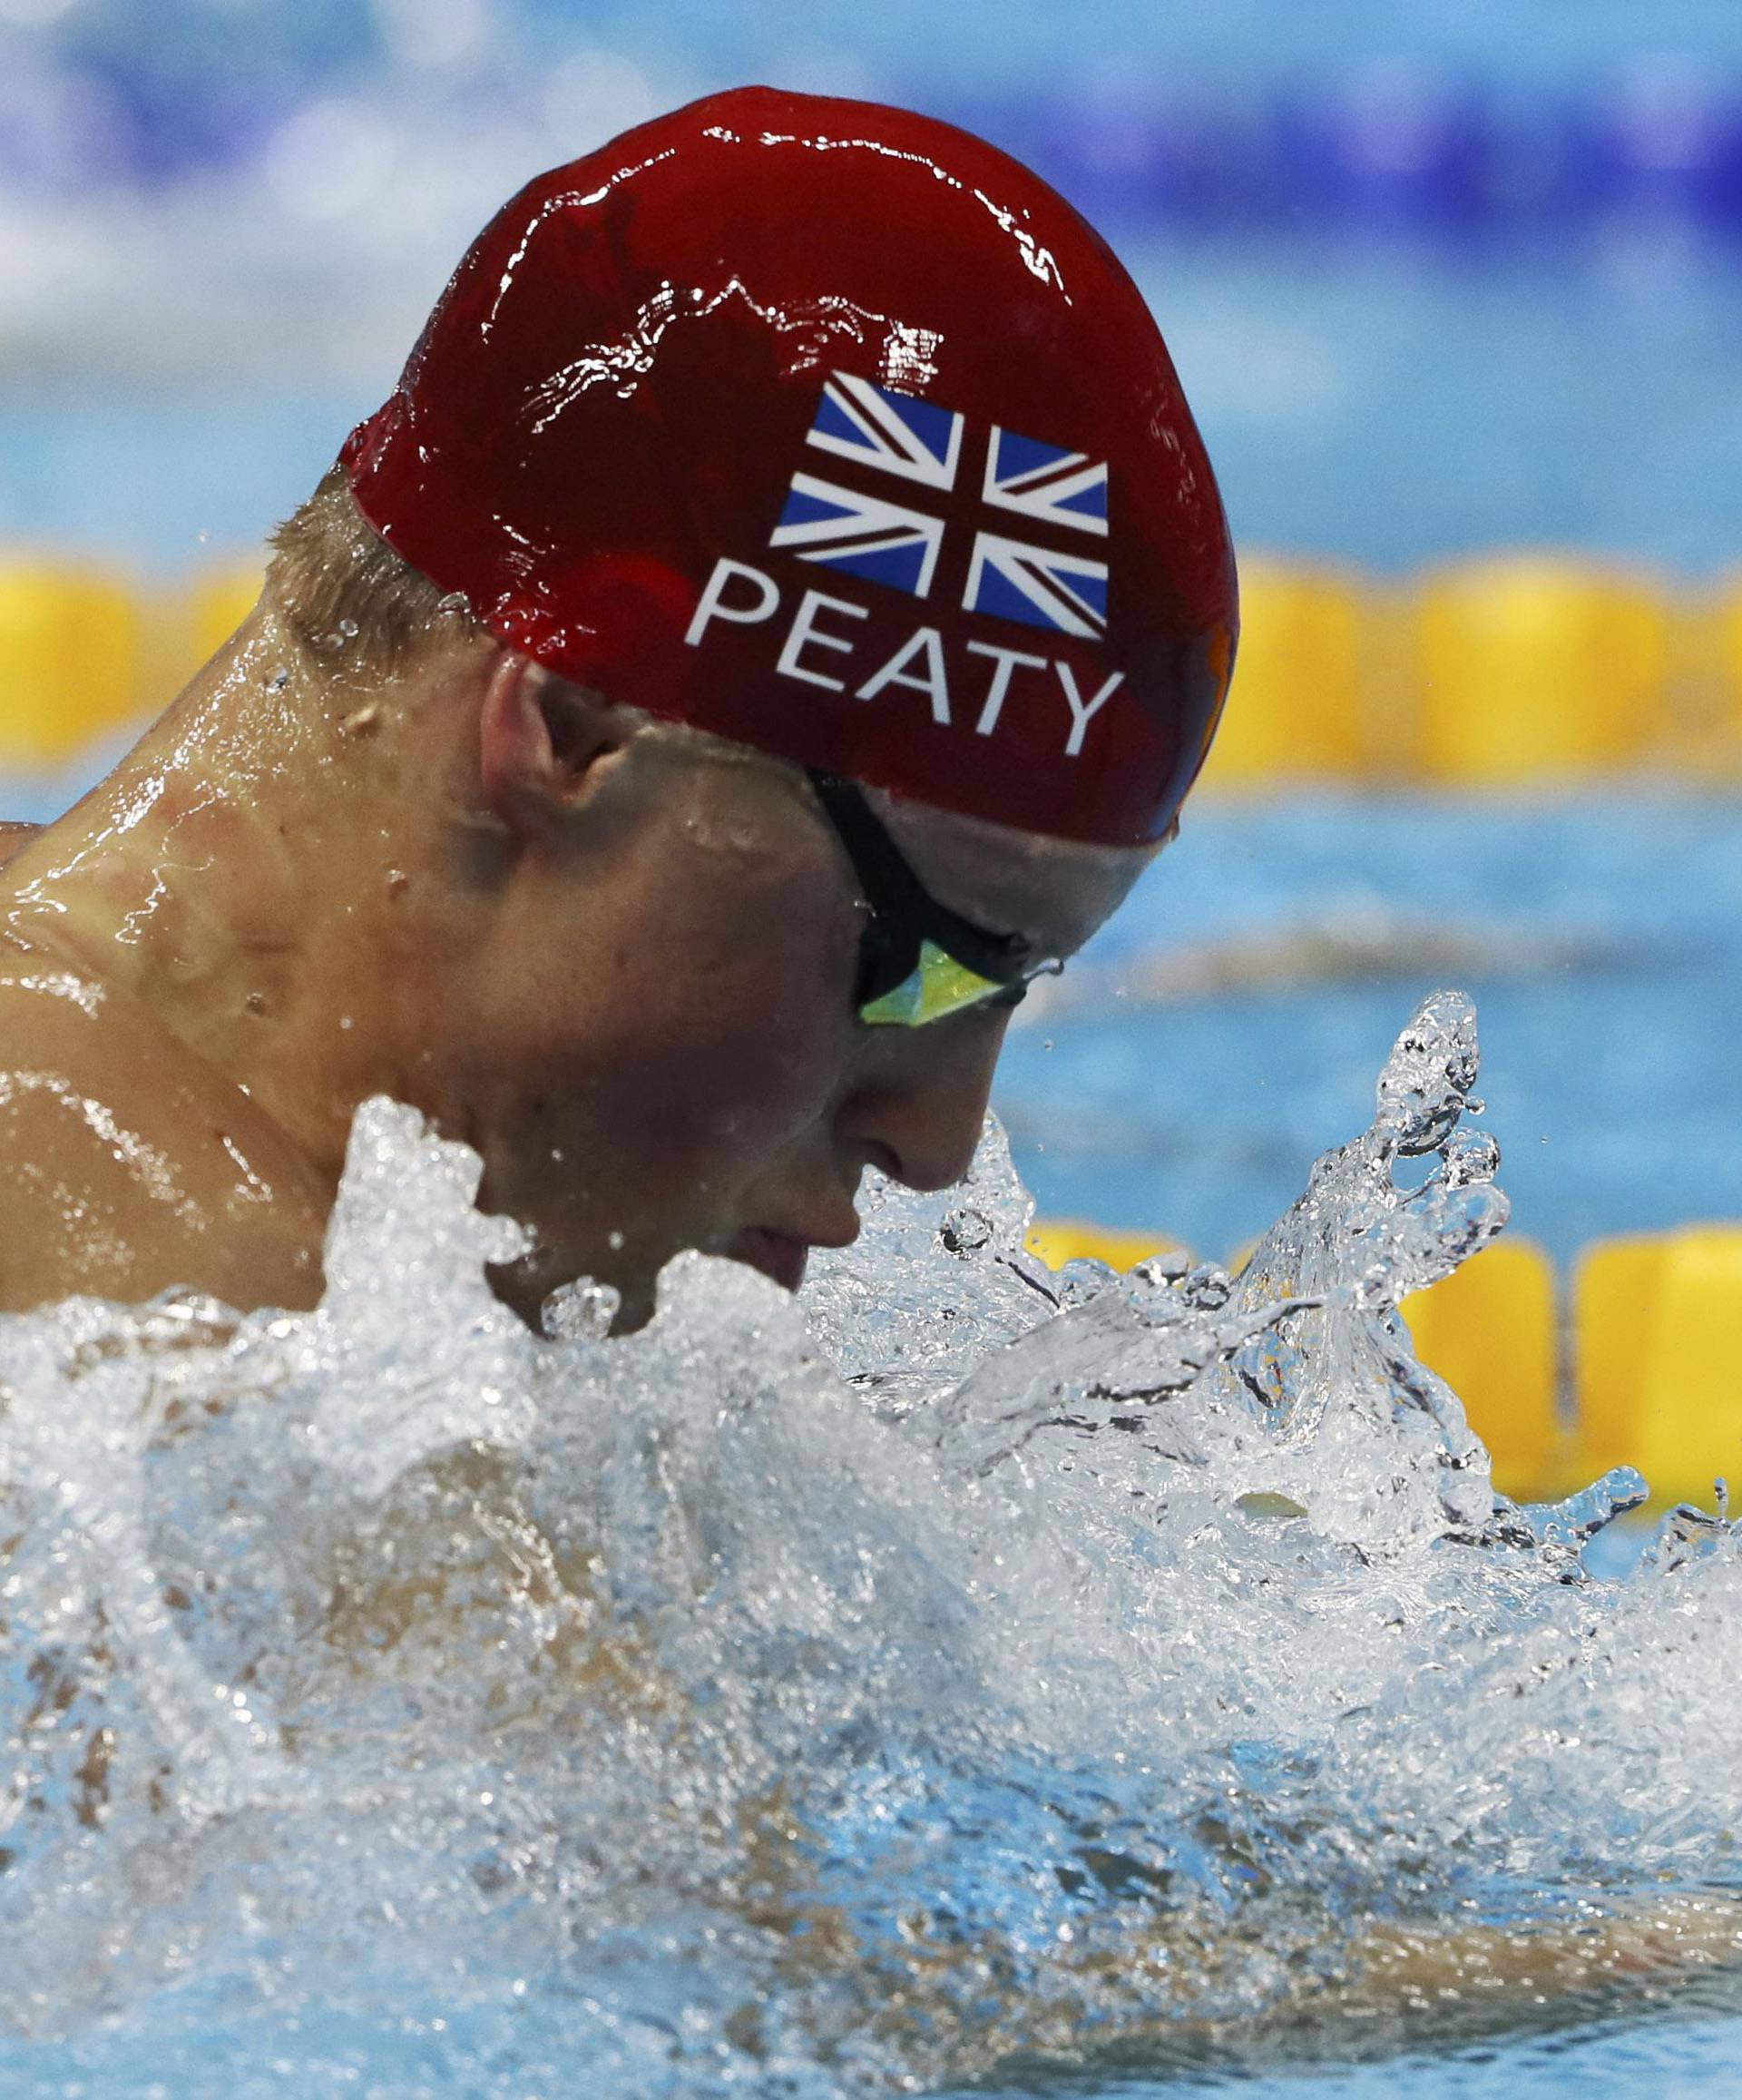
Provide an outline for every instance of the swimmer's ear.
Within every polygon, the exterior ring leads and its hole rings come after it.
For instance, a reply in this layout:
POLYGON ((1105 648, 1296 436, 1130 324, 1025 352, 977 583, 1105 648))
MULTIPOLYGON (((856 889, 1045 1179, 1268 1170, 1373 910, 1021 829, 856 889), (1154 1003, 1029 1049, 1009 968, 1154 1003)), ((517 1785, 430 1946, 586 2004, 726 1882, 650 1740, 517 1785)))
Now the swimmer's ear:
POLYGON ((562 679, 517 652, 504 650, 491 670, 479 717, 480 782, 492 810, 515 835, 525 838, 549 832, 594 791, 627 743, 627 723, 621 709, 562 679))

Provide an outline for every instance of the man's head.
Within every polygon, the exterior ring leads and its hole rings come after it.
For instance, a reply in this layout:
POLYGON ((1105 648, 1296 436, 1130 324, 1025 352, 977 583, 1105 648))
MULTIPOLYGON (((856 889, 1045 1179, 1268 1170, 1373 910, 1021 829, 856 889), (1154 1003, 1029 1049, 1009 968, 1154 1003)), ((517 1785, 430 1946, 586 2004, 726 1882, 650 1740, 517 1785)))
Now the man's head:
MULTIPOLYGON (((867 1164, 916 1186, 944 1186, 962 1174, 978 1134, 1009 1006, 998 994, 918 1027, 861 1019, 867 886, 813 780, 794 762, 591 693, 507 647, 380 540, 332 476, 280 532, 262 613, 295 647, 291 702, 324 718, 319 795, 369 814, 339 872, 346 926, 385 899, 391 937, 377 969, 344 965, 347 1049, 395 1043, 363 1083, 414 1101, 485 1158, 484 1201, 533 1226, 538 1251, 498 1283, 530 1318, 550 1288, 581 1272, 612 1282, 639 1318, 661 1264, 684 1246, 734 1254, 796 1284, 807 1246, 850 1240, 857 1185, 867 1164)), ((867 806, 932 901, 987 935, 1019 937, 1036 964, 1069 955, 1114 908, 1153 850, 1060 840, 872 791, 867 806)), ((259 675, 279 676, 285 652, 278 643, 251 652, 259 675)), ((336 1128, 357 1087, 347 1077, 335 1086, 336 1128)))
POLYGON ((360 510, 418 571, 466 601, 485 628, 572 681, 618 701, 928 804, 1062 838, 1139 846, 1163 835, 1207 749, 1230 669, 1237 613, 1232 558, 1215 482, 1160 335, 1135 286, 1091 228, 1026 169, 953 126, 878 106, 749 88, 662 116, 525 187, 483 231, 454 274, 388 402, 352 435, 343 458, 360 510))
POLYGON ((1172 821, 1212 731, 1234 645, 1233 570, 1215 486, 1153 320, 1098 237, 1029 173, 966 134, 901 113, 755 90, 694 104, 529 186, 480 237, 451 282, 389 403, 354 435, 335 474, 279 534, 269 595, 318 684, 381 691, 381 734, 350 761, 404 772, 449 743, 418 901, 400 912, 442 995, 407 1092, 484 1153, 487 1200, 533 1225, 541 1248, 504 1286, 524 1307, 580 1270, 615 1282, 640 1311, 660 1263, 686 1244, 733 1252, 796 1281, 805 1244, 847 1240, 866 1164, 924 1187, 959 1177, 976 1137, 1009 1003, 1032 968, 1068 955, 1113 908, 1172 821))

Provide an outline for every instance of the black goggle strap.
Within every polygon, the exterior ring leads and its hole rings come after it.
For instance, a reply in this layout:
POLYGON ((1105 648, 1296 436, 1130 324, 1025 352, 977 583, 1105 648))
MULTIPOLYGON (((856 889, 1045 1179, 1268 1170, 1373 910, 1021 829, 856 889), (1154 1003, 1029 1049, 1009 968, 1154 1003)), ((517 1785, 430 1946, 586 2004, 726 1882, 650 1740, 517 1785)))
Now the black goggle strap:
POLYGON ((875 1000, 919 967, 926 942, 992 986, 1019 986, 1032 975, 1030 944, 1023 936, 993 934, 949 909, 929 893, 855 783, 818 770, 807 774, 825 811, 845 847, 871 911, 882 954, 873 981, 861 987, 861 1000, 875 1000))

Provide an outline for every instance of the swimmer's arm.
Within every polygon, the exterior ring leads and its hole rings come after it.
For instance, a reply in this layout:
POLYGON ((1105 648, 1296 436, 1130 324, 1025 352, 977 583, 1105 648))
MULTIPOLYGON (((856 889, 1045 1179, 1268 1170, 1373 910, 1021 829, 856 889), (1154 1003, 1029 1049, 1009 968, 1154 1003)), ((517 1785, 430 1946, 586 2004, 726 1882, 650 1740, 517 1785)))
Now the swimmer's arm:
POLYGON ((1351 1976, 1326 1994, 1326 2004, 1357 2016, 1418 2004, 1541 2004, 1616 1987, 1667 1982, 1695 1970, 1742 1967, 1742 1902, 1713 1893, 1612 1903, 1576 1921, 1552 1921, 1510 1928, 1484 1926, 1455 1930, 1377 1927, 1355 1946, 1351 1976))
POLYGON ((109 1012, 103 993, 60 972, 0 986, 0 1311, 22 1311, 75 1292, 135 1302, 177 1286, 210 1293, 245 1310, 267 1304, 304 1309, 318 1299, 324 1208, 306 1170, 259 1128, 245 1095, 200 1065, 181 1045, 138 1011, 109 1012))
MULTIPOLYGON (((1398 2048, 1465 2042, 1526 2019, 1566 2020, 1614 2012, 1633 1990, 1653 1996, 1718 1969, 1742 1968, 1742 1903, 1717 1895, 1673 1898, 1596 1910, 1588 1918, 1503 1929, 1374 1927, 1338 1953, 1328 1942, 1319 1951, 1335 1961, 1331 1975, 1309 1966, 1291 1989, 1263 2011, 1229 2021, 1200 2017, 1199 1978, 1217 1943, 1198 1920, 1187 1930, 1159 1926, 1147 1947, 1140 1930, 1123 1945, 1086 1953, 1087 1964, 1123 1987, 1146 1970, 1118 2038, 1128 2055, 1140 2048, 1146 2023, 1172 2047, 1190 2039, 1214 2047, 1232 2032, 1248 2056, 1274 2046, 1287 2053, 1308 2033, 1318 2054, 1336 2055, 1340 2028, 1367 2046, 1375 2033, 1386 2028, 1398 2048)), ((946 1936, 932 1943, 916 1932, 905 1942, 900 1993, 891 1998, 890 2020, 903 2026, 955 2011, 962 1967, 984 1968, 988 1949, 946 1936)), ((853 1946, 853 1927, 837 1911, 799 1904, 759 1922, 793 1931, 789 1971, 802 1977, 817 1959, 843 1957, 853 1946)), ((995 2046, 977 2069, 993 2070, 1000 2060, 995 2046)))

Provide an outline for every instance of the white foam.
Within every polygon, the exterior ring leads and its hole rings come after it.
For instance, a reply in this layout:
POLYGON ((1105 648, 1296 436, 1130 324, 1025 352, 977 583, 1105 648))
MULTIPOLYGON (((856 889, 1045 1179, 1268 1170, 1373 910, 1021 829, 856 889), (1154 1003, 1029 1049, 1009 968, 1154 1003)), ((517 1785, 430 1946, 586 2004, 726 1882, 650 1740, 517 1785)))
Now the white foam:
POLYGON ((238 2063, 285 2062, 293 2088, 419 2091, 777 2092, 891 2091, 1190 2011, 1248 2015, 1333 1978, 1373 1921, 1532 1918, 1609 1891, 1722 1882, 1742 1802, 1742 1718, 1733 1696, 1742 1576, 1728 1531, 1682 1520, 1627 1585, 1587 1580, 1576 1548, 1629 1484, 1551 1513, 1499 1506, 1456 1398, 1413 1360, 1394 1306, 1504 1224, 1492 1141, 1461 1124, 1477 1061, 1469 1003, 1445 993, 1425 1003, 1385 1067, 1372 1129, 1325 1160, 1238 1279, 1160 1261, 1123 1278, 1091 1263, 1052 1274, 1022 1250, 1031 1208, 993 1127, 964 1186, 930 1198, 875 1184, 858 1246, 824 1258, 797 1303, 751 1271, 690 1254, 670 1264, 644 1331, 605 1341, 600 1300, 573 1291, 536 1339, 495 1303, 484 1273, 520 1236, 474 1211, 478 1162, 386 1101, 358 1113, 318 1313, 240 1317, 193 1299, 132 1310, 75 1300, 0 1323, 0 1607, 6 1627, 0 1726, 14 1784, 0 1807, 12 2075, 44 2066, 105 2093, 154 2063, 177 2093, 240 2092, 238 2063))

